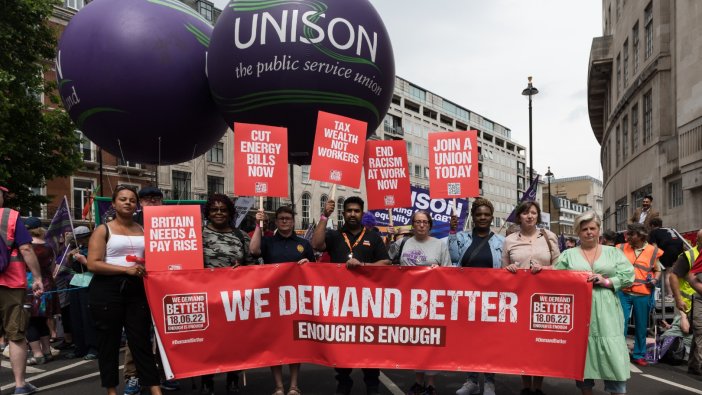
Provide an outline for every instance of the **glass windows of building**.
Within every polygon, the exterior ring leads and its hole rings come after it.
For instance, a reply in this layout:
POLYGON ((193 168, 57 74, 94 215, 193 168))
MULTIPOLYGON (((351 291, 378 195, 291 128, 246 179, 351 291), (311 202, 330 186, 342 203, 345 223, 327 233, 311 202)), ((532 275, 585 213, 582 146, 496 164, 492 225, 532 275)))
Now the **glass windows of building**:
POLYGON ((638 148, 639 123, 638 112, 638 103, 634 103, 631 109, 631 146, 632 154, 634 154, 638 148))
POLYGON ((310 181, 310 166, 308 165, 302 165, 301 168, 301 179, 303 183, 309 183, 310 181))
POLYGON ((639 59, 639 25, 637 21, 632 30, 632 75, 636 75, 638 71, 639 59))
POLYGON ((327 200, 328 202, 328 197, 326 194, 322 194, 320 197, 320 213, 323 213, 327 200))
POLYGON ((172 170, 172 183, 173 187, 172 192, 172 198, 176 200, 186 200, 191 198, 191 173, 182 171, 172 170))
POLYGON ((422 102, 426 101, 426 92, 422 89, 411 84, 409 84, 409 95, 414 98, 422 102))
POLYGON ((91 194, 94 187, 93 181, 89 179, 73 179, 73 200, 72 202, 73 218, 79 219, 83 219, 83 208, 88 201, 90 193, 91 194))
POLYGON ((224 177, 211 176, 209 174, 207 177, 207 192, 209 196, 215 193, 224 194, 224 177))
POLYGON ((628 117, 624 116, 622 120, 621 126, 622 130, 622 159, 625 160, 628 156, 628 138, 629 140, 628 131, 628 117))
POLYGON ((85 5, 85 1, 83 0, 64 0, 64 3, 65 7, 70 8, 75 10, 79 10, 83 8, 85 5))
POLYGON ((636 208, 641 207, 642 199, 647 195, 652 195, 652 184, 649 184, 641 188, 640 188, 632 193, 632 211, 636 208))
POLYGON ((644 12, 645 46, 645 59, 648 59, 652 55, 653 49, 653 22, 652 3, 649 3, 644 12))
POLYGON ((218 142, 207 152, 207 161, 215 163, 224 163, 224 142, 218 142))
POLYGON ((617 96, 621 95, 621 54, 618 54, 616 58, 616 92, 617 96))
POLYGON ((616 207, 616 211, 615 216, 616 222, 615 226, 617 231, 624 230, 626 226, 628 218, 627 213, 627 198, 625 197, 620 199, 615 203, 616 207))
POLYGON ((652 138, 652 113, 653 109, 652 96, 652 91, 650 90, 644 94, 643 99, 643 139, 642 143, 644 146, 650 142, 652 138))
POLYGON ((198 12, 210 22, 214 22, 214 7, 211 3, 204 1, 198 1, 198 12))
POLYGON ((680 179, 669 182, 668 187, 668 208, 674 208, 679 207, 683 205, 683 196, 682 181, 683 180, 680 179))
POLYGON ((624 44, 623 45, 623 59, 622 57, 623 63, 622 67, 623 73, 623 87, 625 90, 628 82, 628 72, 629 50, 629 45, 628 40, 625 40, 624 44))
POLYGON ((615 166, 619 166, 620 162, 621 152, 621 142, 620 129, 620 125, 617 125, 615 131, 616 144, 615 147, 615 166))
POLYGON ((301 197, 302 217, 302 227, 305 228, 309 227, 310 223, 310 214, 311 194, 308 192, 304 192, 301 197))
POLYGON ((85 161, 95 162, 95 157, 92 142, 86 137, 84 135, 81 131, 75 131, 79 139, 78 148, 81 153, 82 159, 85 161))
POLYGON ((336 206, 337 210, 337 216, 338 226, 342 226, 344 222, 343 210, 343 206, 345 199, 344 197, 339 197, 337 200, 336 206))

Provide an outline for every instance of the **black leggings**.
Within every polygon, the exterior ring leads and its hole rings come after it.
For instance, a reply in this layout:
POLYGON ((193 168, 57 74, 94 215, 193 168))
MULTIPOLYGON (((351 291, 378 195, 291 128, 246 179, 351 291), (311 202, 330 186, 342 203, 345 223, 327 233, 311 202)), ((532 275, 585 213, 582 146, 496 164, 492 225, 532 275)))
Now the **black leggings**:
POLYGON ((95 275, 90 283, 89 294, 89 309, 95 324, 97 338, 98 360, 102 387, 116 387, 119 383, 119 353, 122 330, 124 326, 128 341, 134 359, 140 381, 143 386, 152 386, 159 385, 159 377, 152 351, 150 339, 151 323, 151 314, 147 302, 142 280, 136 277, 119 275, 115 276, 95 275))
POLYGON ((46 317, 30 317, 29 324, 26 333, 26 337, 28 342, 39 341, 41 337, 47 336, 46 337, 50 336, 50 331, 48 326, 46 317))

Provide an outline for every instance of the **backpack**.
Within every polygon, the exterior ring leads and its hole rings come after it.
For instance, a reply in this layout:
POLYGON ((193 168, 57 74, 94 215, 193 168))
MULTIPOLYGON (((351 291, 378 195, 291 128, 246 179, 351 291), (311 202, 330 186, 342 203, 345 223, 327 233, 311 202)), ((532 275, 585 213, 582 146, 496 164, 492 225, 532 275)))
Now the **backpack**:
POLYGON ((14 240, 9 246, 7 241, 8 236, 10 216, 12 213, 10 209, 0 209, 2 219, 0 219, 0 273, 4 273, 9 265, 10 263, 12 247, 14 240))
POLYGON ((410 237, 404 237, 401 242, 398 250, 397 253, 391 263, 394 265, 399 265, 401 264, 400 260, 404 246, 407 241, 410 237))

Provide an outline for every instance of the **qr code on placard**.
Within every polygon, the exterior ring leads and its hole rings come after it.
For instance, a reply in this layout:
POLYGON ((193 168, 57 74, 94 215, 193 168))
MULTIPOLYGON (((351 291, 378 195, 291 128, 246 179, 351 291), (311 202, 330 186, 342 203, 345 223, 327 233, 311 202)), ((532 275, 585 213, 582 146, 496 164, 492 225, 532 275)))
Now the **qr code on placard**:
POLYGON ((395 204, 395 200, 394 195, 388 195, 384 196, 384 202, 386 206, 394 206, 395 204))
POLYGON ((448 195, 452 195, 459 196, 461 195, 461 187, 460 183, 448 183, 447 185, 448 191, 448 195))
POLYGON ((330 171, 330 175, 329 177, 331 181, 340 181, 342 178, 342 171, 338 170, 332 170, 330 171))
POLYGON ((267 183, 263 182, 256 182, 255 185, 255 192, 258 193, 267 193, 268 191, 267 183))

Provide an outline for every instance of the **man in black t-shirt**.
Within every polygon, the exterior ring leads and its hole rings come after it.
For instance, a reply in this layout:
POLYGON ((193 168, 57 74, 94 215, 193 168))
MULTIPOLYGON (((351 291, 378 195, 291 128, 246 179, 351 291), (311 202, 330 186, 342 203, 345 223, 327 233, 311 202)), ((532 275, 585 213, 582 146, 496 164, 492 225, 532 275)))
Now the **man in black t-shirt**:
POLYGON ((648 243, 657 245, 664 252, 660 259, 661 264, 666 268, 665 274, 665 296, 673 297, 670 285, 669 278, 667 271, 671 268, 679 256, 683 251, 683 242, 679 236, 671 229, 662 227, 662 221, 659 217, 651 218, 650 224, 651 228, 649 235, 648 243))
MULTIPOLYGON (((311 243, 313 248, 318 251, 328 251, 332 263, 345 263, 348 269, 353 269, 360 266, 375 266, 390 265, 390 261, 382 238, 375 232, 366 230, 361 223, 364 206, 364 202, 361 198, 353 196, 346 199, 343 204, 344 226, 339 230, 326 230, 327 219, 334 213, 335 203, 333 199, 329 199, 326 204, 322 215, 312 237, 311 243)), ((350 376, 352 369, 348 368, 335 368, 337 373, 336 378, 338 382, 336 394, 346 395, 350 394, 353 382, 350 376)), ((364 380, 368 395, 379 394, 379 369, 363 368, 364 380)))

